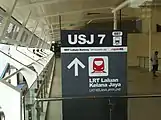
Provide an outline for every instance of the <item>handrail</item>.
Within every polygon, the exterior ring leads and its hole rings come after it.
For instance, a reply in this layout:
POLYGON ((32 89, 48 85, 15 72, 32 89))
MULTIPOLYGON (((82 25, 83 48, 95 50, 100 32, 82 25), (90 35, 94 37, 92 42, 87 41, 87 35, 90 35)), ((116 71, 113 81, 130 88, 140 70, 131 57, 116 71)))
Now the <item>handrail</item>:
MULTIPOLYGON (((30 68, 28 67, 30 66, 27 66, 24 64, 15 59, 7 54, 0 50, 0 52, 12 59, 25 67, 27 67, 27 68, 36 73, 38 79, 38 72, 36 71, 34 71, 30 68)), ((32 85, 31 84, 31 86, 32 86, 32 85)))
MULTIPOLYGON (((138 67, 141 67, 141 59, 143 59, 143 68, 146 68, 146 60, 148 59, 149 61, 149 57, 147 56, 137 56, 138 62, 138 67)), ((161 58, 157 58, 160 60, 161 60, 161 58)))
MULTIPOLYGON (((19 73, 20 73, 21 70, 24 70, 24 68, 22 68, 20 69, 8 76, 0 80, 3 80, 1 81, 6 80, 19 73)), ((28 65, 27 68, 33 64, 35 63, 32 63, 28 65)), ((33 71, 37 73, 37 77, 38 77, 38 73, 35 71, 33 71)), ((47 66, 49 63, 46 65, 47 66)), ((40 73, 41 74, 43 71, 40 73)), ((2 52, 1 50, 0 52, 2 52)), ((29 69, 30 69, 30 68, 29 67, 29 69)))
MULTIPOLYGON (((8 76, 0 80, 6 80, 19 73, 20 73, 21 70, 24 70, 24 68, 22 68, 20 69, 8 76)), ((32 65, 33 64, 35 63, 32 63, 28 65, 28 67, 32 65)))
POLYGON ((34 100, 38 102, 45 101, 43 102, 47 101, 45 102, 50 101, 58 101, 67 100, 76 99, 74 100, 79 99, 79 100, 82 99, 95 99, 108 98, 108 99, 115 98, 159 98, 157 97, 161 98, 161 94, 155 94, 157 95, 151 94, 144 94, 142 95, 124 95, 116 96, 118 95, 112 96, 95 96, 81 97, 60 97, 46 98, 37 98, 34 100))
POLYGON ((28 67, 26 65, 20 62, 14 58, 10 56, 4 52, 0 50, 1 53, 12 59, 22 65, 26 67, 28 67))
MULTIPOLYGON (((38 90, 37 95, 36 93, 36 97, 38 97, 40 93, 42 86, 43 88, 44 83, 42 83, 38 90)), ((52 57, 48 64, 45 66, 48 66, 51 61, 53 57, 52 57)), ((42 72, 43 72, 43 71, 42 70, 42 72)))
POLYGON ((4 69, 1 75, 0 74, 0 78, 1 80, 4 76, 9 67, 9 66, 8 62, 4 69))
MULTIPOLYGON (((36 60, 38 61, 48 57, 49 55, 53 54, 51 53, 52 54, 47 54, 48 56, 45 56, 40 59, 36 60)), ((45 61, 47 61, 46 59, 45 61)))
POLYGON ((32 63, 27 66, 29 67, 34 64, 35 64, 33 61, 32 63))
POLYGON ((150 58, 147 56, 137 56, 137 58, 150 58))
POLYGON ((48 57, 49 56, 45 56, 41 58, 36 61, 45 60, 46 62, 48 61, 44 59, 48 57))
MULTIPOLYGON (((47 57, 52 54, 47 54, 48 56, 45 56, 35 61, 39 61, 47 57)), ((31 52, 28 48, 27 46, 27 50, 32 53, 34 52, 31 52)), ((45 60, 46 62, 48 61, 46 60, 45 60)))
MULTIPOLYGON (((20 62, 7 54, 0 50, 0 52, 12 59, 25 67, 27 67, 29 69, 37 74, 37 78, 38 76, 38 72, 36 71, 34 71, 30 68, 29 67, 29 65, 26 65, 20 62)), ((32 62, 30 65, 33 64, 32 62)))
MULTIPOLYGON (((29 69, 33 71, 32 69, 31 69, 26 65, 20 62, 14 58, 10 56, 4 52, 0 50, 1 53, 12 59, 17 62, 23 66, 28 68, 29 69)), ((34 70, 34 72, 35 72, 35 71, 34 70)), ((37 73, 37 72, 36 71, 36 73, 37 73)))
POLYGON ((6 80, 19 73, 21 73, 19 72, 25 68, 22 68, 20 69, 8 76, 0 80, 2 80, 2 81, 6 80))
POLYGON ((43 82, 39 88, 36 95, 36 99, 38 97, 42 89, 43 88, 45 83, 43 82))
POLYGON ((44 65, 35 60, 29 56, 18 50, 16 46, 16 51, 20 52, 22 54, 31 59, 37 63, 43 66, 44 66, 44 65))
MULTIPOLYGON (((150 58, 147 56, 137 56, 137 58, 150 58)), ((161 58, 157 58, 160 59, 161 59, 161 58)))

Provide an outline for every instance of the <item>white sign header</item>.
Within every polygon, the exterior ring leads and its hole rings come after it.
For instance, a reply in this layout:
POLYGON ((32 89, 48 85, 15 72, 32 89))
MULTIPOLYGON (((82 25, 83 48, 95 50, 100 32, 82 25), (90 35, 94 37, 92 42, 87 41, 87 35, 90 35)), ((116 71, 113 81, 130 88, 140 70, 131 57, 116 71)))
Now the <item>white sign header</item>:
POLYGON ((61 53, 83 53, 98 52, 127 52, 127 47, 62 47, 61 49, 61 53))

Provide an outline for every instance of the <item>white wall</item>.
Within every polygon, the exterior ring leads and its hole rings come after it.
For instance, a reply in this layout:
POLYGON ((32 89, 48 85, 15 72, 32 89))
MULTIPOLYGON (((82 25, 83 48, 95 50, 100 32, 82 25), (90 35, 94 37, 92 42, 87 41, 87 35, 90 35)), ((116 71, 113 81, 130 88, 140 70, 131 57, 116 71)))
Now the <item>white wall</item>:
MULTIPOLYGON (((148 39, 148 34, 129 34, 128 37, 128 65, 131 66, 137 66, 138 64, 137 56, 148 56, 148 46, 149 48, 148 39)), ((152 54, 155 50, 159 51, 160 55, 159 53, 159 57, 161 57, 161 33, 153 33, 152 38, 152 54)))
MULTIPOLYGON (((149 19, 145 17, 143 18, 142 19, 142 30, 143 34, 129 34, 128 37, 128 65, 131 66, 137 66, 138 64, 137 56, 147 56, 148 58, 148 49, 149 45, 148 43, 149 35, 148 37, 149 27, 149 19)), ((161 14, 161 8, 156 7, 156 8, 154 7, 152 11, 152 53, 156 50, 160 51, 159 52, 159 56, 161 57, 161 33, 157 33, 156 30, 156 24, 160 24, 161 26, 161 17, 160 12, 161 14)), ((141 14, 141 12, 137 14, 141 16, 147 16, 146 12, 144 13, 143 11, 141 14)))

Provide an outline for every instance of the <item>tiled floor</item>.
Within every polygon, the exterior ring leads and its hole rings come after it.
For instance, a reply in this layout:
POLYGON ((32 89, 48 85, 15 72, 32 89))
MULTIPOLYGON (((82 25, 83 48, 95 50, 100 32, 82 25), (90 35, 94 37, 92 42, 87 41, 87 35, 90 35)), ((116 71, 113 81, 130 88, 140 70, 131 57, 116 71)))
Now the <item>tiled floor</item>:
MULTIPOLYGON (((161 94, 161 77, 158 73, 159 77, 155 79, 153 79, 152 74, 153 73, 150 73, 146 70, 135 68, 129 68, 128 73, 128 94, 161 94)), ((129 109, 128 117, 129 119, 127 120, 161 120, 161 98, 138 98, 134 99, 129 99, 128 102, 128 111, 129 109)))
MULTIPOLYGON (((130 67, 128 70, 128 94, 157 94, 161 93, 161 77, 160 75, 157 79, 153 79, 152 74, 153 73, 149 73, 147 70, 141 69, 134 67, 130 67)), ((128 120, 161 120, 161 98, 137 98, 135 99, 128 99, 128 120)), ((61 101, 57 102, 50 102, 49 105, 47 116, 47 120, 62 120, 62 115, 61 108, 62 110, 62 105, 61 101)), ((60 59, 57 59, 56 68, 55 78, 52 87, 51 97, 60 96, 61 96, 61 70, 60 59)))
POLYGON ((151 72, 148 72, 147 70, 134 67, 130 67, 128 70, 128 94, 156 94, 161 93, 161 76, 159 73, 158 76, 160 76, 154 79, 151 72))

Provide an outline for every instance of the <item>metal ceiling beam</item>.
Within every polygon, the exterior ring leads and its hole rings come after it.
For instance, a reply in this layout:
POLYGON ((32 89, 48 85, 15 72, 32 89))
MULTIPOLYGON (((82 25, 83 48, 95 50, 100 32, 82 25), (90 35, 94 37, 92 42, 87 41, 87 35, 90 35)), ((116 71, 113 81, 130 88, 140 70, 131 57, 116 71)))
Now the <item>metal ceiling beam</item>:
POLYGON ((160 1, 156 2, 158 1, 154 1, 152 2, 147 2, 140 6, 141 7, 161 7, 161 2, 160 1))
MULTIPOLYGON (((45 11, 43 5, 40 5, 40 8, 45 15, 45 11)), ((44 18, 44 19, 46 23, 47 24, 49 25, 47 27, 49 28, 50 27, 49 22, 47 18, 44 18)))
POLYGON ((121 9, 127 6, 130 2, 130 0, 127 0, 125 1, 112 10, 112 13, 116 12, 121 9))
MULTIPOLYGON (((55 38, 55 35, 58 35, 60 29, 58 28, 52 29, 54 28, 50 29, 46 29, 46 32, 49 32, 49 36, 50 35, 54 35, 55 38), (52 33, 52 31, 53 31, 53 32, 52 33), (56 32, 57 32, 57 33, 56 34, 56 32), (53 33, 54 33, 55 34, 53 34, 53 33)), ((113 17, 103 17, 101 18, 87 19, 81 20, 81 22, 89 21, 102 20, 104 19, 105 20, 111 19, 112 21, 113 17)), ((123 16, 122 18, 126 19, 127 18, 136 18, 134 17, 123 16)), ((66 21, 65 25, 66 24, 67 24, 75 22, 76 21, 66 21)), ((62 29, 65 29, 69 27, 67 25, 66 27, 62 27, 62 29)), ((77 27, 81 27, 83 25, 79 25, 79 23, 77 27)), ((55 24, 54 22, 53 24, 55 24)), ((52 24, 51 23, 51 25, 52 25, 52 24)), ((71 27, 72 27, 72 26, 71 25, 71 27)), ((75 27, 76 27, 76 26, 75 25, 75 27)))
MULTIPOLYGON (((112 13, 116 12, 124 8, 124 7, 128 6, 131 3, 135 2, 135 1, 141 1, 141 0, 133 0, 133 1, 132 0, 127 0, 123 2, 119 5, 118 6, 112 10, 112 13)), ((148 0, 145 0, 142 3, 145 3, 148 2, 148 0)), ((143 6, 146 6, 146 5, 143 5, 143 6)), ((141 7, 142 5, 140 5, 141 7)), ((141 4, 141 3, 140 3, 141 4)))
MULTIPOLYGON (((101 7, 97 8, 99 7, 95 8, 85 9, 77 10, 72 11, 74 10, 67 12, 62 12, 54 14, 48 15, 43 15, 39 17, 36 17, 36 19, 40 19, 46 17, 46 18, 51 17, 56 17, 60 15, 65 15, 77 13, 86 12, 91 11, 89 12, 96 10, 102 10, 107 9, 111 10, 114 8, 112 7, 108 7, 110 6, 106 7, 101 7)), ((111 12, 111 11, 110 10, 110 12, 111 12)), ((107 13, 107 12, 106 11, 106 13, 107 13)))
MULTIPOLYGON (((105 19, 109 20, 107 19, 113 19, 113 17, 99 17, 101 18, 97 17, 99 18, 94 18, 84 19, 77 21, 62 21, 62 25, 67 24, 76 24, 80 22, 85 22, 90 20, 94 21, 95 20, 107 20, 105 19)), ((134 18, 136 17, 123 16, 121 17, 124 18, 134 18)), ((58 22, 54 23, 56 22, 52 23, 49 24, 52 25, 50 24, 54 25, 59 25, 59 23, 58 22)), ((46 23, 46 25, 47 25, 47 24, 46 23)), ((70 27, 70 26, 69 25, 69 27, 70 27)), ((72 26, 71 25, 71 27, 72 27, 72 26)), ((57 29, 57 28, 56 27, 56 29, 57 29)))

